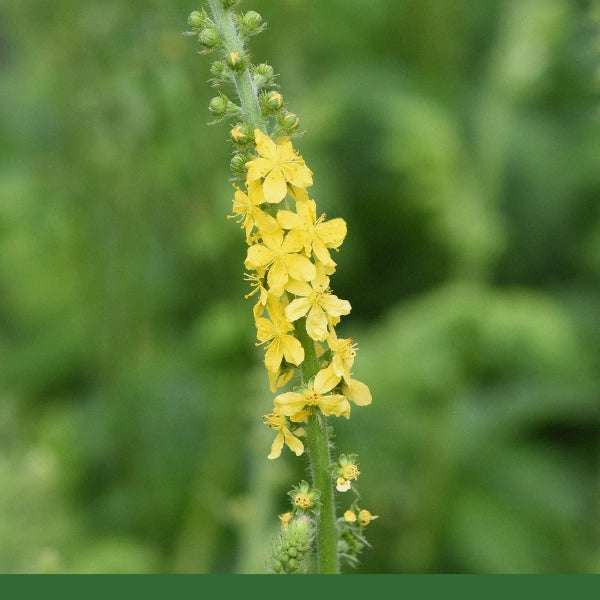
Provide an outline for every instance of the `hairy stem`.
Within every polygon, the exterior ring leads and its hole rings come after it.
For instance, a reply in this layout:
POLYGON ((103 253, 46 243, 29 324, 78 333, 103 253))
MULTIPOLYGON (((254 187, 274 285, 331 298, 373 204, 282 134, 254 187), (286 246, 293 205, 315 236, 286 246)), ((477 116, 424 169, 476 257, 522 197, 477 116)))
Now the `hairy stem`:
MULTIPOLYGON (((242 110, 249 124, 253 128, 258 128, 264 131, 265 126, 257 96, 257 92, 248 68, 246 68, 241 74, 234 74, 234 81, 237 94, 239 98, 242 110)), ((231 10, 224 8, 220 0, 208 0, 212 15, 213 21, 219 32, 226 48, 228 52, 238 52, 242 54, 244 50, 242 40, 236 29, 232 15, 231 10)))
MULTIPOLYGON (((329 435, 326 417, 317 413, 313 413, 308 417, 307 432, 308 452, 312 477, 312 485, 321 492, 321 509, 318 523, 317 534, 318 567, 321 574, 339 574, 339 562, 337 549, 338 535, 332 479, 330 465, 331 461, 329 443, 329 435)), ((315 344, 306 331, 306 319, 302 318, 295 322, 295 332, 305 351, 305 358, 301 365, 303 383, 305 384, 319 371, 319 363, 316 355, 315 344)))

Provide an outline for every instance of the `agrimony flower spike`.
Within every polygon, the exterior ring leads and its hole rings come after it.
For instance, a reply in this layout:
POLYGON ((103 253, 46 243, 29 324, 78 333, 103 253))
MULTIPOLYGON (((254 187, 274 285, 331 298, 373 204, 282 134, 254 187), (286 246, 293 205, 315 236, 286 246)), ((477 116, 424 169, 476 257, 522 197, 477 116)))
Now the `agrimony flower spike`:
POLYGON ((341 559, 355 565, 361 549, 367 544, 361 531, 377 516, 353 503, 343 516, 337 519, 334 493, 352 491, 357 500, 356 482, 360 473, 355 454, 342 454, 335 464, 331 460, 330 418, 351 417, 351 402, 362 408, 373 402, 368 386, 352 376, 357 347, 353 339, 338 337, 336 329, 343 317, 351 313, 351 302, 335 295, 330 282, 338 266, 331 254, 338 251, 347 234, 347 223, 340 217, 329 219, 319 211, 312 195, 313 173, 292 141, 299 133, 299 117, 290 111, 275 81, 275 70, 267 63, 253 64, 247 41, 266 28, 262 17, 255 11, 237 12, 237 0, 207 0, 207 8, 190 13, 188 35, 196 35, 201 54, 217 54, 210 68, 211 83, 219 92, 209 102, 208 110, 215 122, 230 121, 229 138, 232 148, 231 171, 234 187, 230 217, 243 229, 247 248, 244 260, 245 277, 251 287, 246 297, 255 297, 252 312, 256 327, 257 346, 261 348, 270 389, 274 396, 272 407, 262 420, 275 434, 267 459, 278 459, 286 447, 297 456, 308 454, 312 483, 303 481, 289 492, 293 510, 281 516, 281 532, 274 544, 269 570, 278 573, 294 573, 306 570, 306 559, 315 539, 319 573, 338 573, 341 559))

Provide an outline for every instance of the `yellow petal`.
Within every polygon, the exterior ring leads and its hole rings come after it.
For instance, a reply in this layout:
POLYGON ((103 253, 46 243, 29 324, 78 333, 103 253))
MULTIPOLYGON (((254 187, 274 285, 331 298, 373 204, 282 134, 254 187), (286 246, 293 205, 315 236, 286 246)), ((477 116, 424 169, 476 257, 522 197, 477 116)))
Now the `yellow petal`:
POLYGON ((327 294, 322 297, 321 304, 326 312, 330 315, 337 317, 349 314, 351 310, 351 304, 346 300, 340 300, 336 295, 327 294))
POLYGON ((367 385, 357 380, 353 379, 343 385, 342 389, 347 398, 359 406, 365 406, 371 404, 372 400, 372 395, 367 385))
POLYGON ((300 188, 305 188, 313 185, 312 171, 307 167, 302 159, 298 159, 293 162, 289 162, 284 166, 285 178, 293 185, 300 188))
POLYGON ((267 371, 274 373, 278 372, 280 367, 283 356, 280 340, 276 337, 271 343, 265 353, 264 361, 267 371))
POLYGON ((319 371, 315 378, 313 387, 318 394, 324 394, 332 390, 339 382, 341 378, 340 376, 336 374, 332 366, 331 365, 326 368, 319 371))
POLYGON ((304 359, 304 350, 299 340, 290 335, 286 335, 281 338, 281 348, 286 361, 295 365, 301 364, 304 359))
POLYGON ((332 259, 329 252, 324 243, 320 239, 315 237, 312 241, 312 250, 315 256, 324 266, 331 267, 335 267, 336 263, 332 259))
POLYGON ((283 433, 285 440, 285 442, 292 451, 299 457, 304 451, 304 447, 303 443, 290 432, 287 428, 283 428, 283 433))
POLYGON ((306 404, 304 396, 295 392, 285 392, 275 397, 274 402, 278 412, 283 415, 287 416, 291 416, 301 411, 306 404))
POLYGON ((286 308, 285 313, 288 319, 292 322, 306 315, 311 307, 311 303, 306 297, 294 299, 286 308))
POLYGON ((282 251, 285 253, 294 253, 300 251, 304 246, 304 237, 301 231, 297 229, 291 229, 286 236, 281 246, 282 251))
POLYGON ((273 168, 266 177, 263 183, 263 191, 266 202, 273 203, 279 203, 287 195, 287 186, 285 177, 280 168, 273 168))
POLYGON ((258 180, 266 175, 272 168, 272 161, 265 158, 256 158, 246 163, 247 170, 246 186, 248 189, 252 182, 258 180))
POLYGON ((275 438, 272 444, 270 453, 267 458, 271 460, 280 457, 281 453, 284 443, 284 434, 280 431, 275 438))
POLYGON ((339 217, 331 220, 320 223, 315 229, 315 233, 323 242, 328 248, 337 248, 342 244, 347 232, 347 226, 345 221, 339 217))
POLYGON ((273 260, 274 256, 273 252, 264 246, 259 244, 248 247, 247 256, 244 263, 245 267, 249 269, 257 269, 261 267, 264 267, 273 260))
POLYGON ((311 281, 316 275, 316 267, 308 258, 299 254, 289 254, 284 256, 283 260, 285 263, 290 277, 302 281, 311 281))
POLYGON ((263 317, 259 317, 261 318, 257 318, 255 322, 257 330, 257 337, 261 342, 265 342, 273 338, 275 333, 273 324, 270 320, 263 317))
POLYGON ((288 273, 284 260, 280 259, 274 262, 269 269, 267 276, 267 280, 270 290, 273 294, 279 295, 278 291, 282 292, 288 280, 288 273))
POLYGON ((325 416, 334 415, 338 417, 342 416, 348 419, 350 416, 351 408, 347 399, 343 395, 331 394, 333 395, 320 396, 318 403, 319 407, 325 416))
POLYGON ((308 314, 306 322, 306 328, 307 332, 312 339, 316 341, 325 341, 328 332, 327 327, 327 320, 325 312, 319 308, 313 307, 308 314))
POLYGON ((286 285, 286 290, 292 294, 298 296, 302 296, 306 297, 312 292, 312 288, 309 283, 292 278, 291 277, 286 285))
POLYGON ((301 227, 303 222, 301 218, 298 214, 291 211, 285 210, 279 210, 277 213, 277 220, 282 228, 287 229, 291 229, 295 227, 301 227))

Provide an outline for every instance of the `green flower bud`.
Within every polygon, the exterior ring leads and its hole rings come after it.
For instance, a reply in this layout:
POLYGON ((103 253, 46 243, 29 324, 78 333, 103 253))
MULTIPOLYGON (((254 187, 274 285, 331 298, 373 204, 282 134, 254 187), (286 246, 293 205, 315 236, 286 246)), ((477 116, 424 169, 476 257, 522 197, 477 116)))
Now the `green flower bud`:
POLYGON ((266 24, 264 24, 261 15, 255 11, 249 11, 243 15, 239 21, 239 26, 242 36, 255 35, 266 29, 266 24))
POLYGON ((253 157, 250 153, 244 152, 239 152, 234 154, 231 160, 230 165, 231 170, 236 178, 244 178, 247 172, 246 163, 253 159, 253 157))
POLYGON ((210 68, 211 75, 213 76, 212 82, 215 84, 220 84, 230 80, 230 72, 229 68, 225 62, 219 60, 213 62, 210 68))
POLYGON ((223 118, 226 114, 229 107, 230 101, 225 96, 221 95, 212 98, 209 103, 209 111, 219 118, 223 118))
POLYGON ((269 86, 274 84, 275 74, 272 66, 265 63, 261 63, 261 64, 254 66, 252 70, 252 76, 254 84, 257 88, 261 88, 269 86))
POLYGON ((291 132, 297 129, 299 124, 299 119, 297 115, 288 111, 283 117, 280 122, 282 126, 287 132, 291 132))
POLYGON ((264 113, 269 114, 275 114, 281 110, 283 106, 283 96, 277 91, 272 91, 270 92, 261 94, 260 101, 261 107, 264 113))
POLYGON ((207 17, 204 12, 197 11, 193 11, 189 16, 187 21, 189 26, 191 27, 194 32, 198 31, 205 25, 207 17))
POLYGON ((247 66, 248 62, 247 57, 243 54, 237 51, 232 51, 227 54, 226 58, 226 62, 230 69, 237 72, 241 72, 245 70, 247 66))
POLYGON ((220 37, 218 31, 213 27, 209 26, 202 29, 198 36, 198 40, 200 44, 209 50, 217 46, 220 42, 220 37))
POLYGON ((237 144, 241 146, 247 145, 252 139, 252 130, 247 124, 243 123, 238 123, 231 129, 230 134, 231 139, 237 144))

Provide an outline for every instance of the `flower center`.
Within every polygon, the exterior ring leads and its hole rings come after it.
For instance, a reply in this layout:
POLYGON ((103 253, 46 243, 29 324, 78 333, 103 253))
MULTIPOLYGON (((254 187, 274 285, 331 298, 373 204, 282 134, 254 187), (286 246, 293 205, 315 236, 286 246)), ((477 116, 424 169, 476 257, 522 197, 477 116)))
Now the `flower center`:
POLYGON ((313 504, 308 494, 301 492, 296 495, 294 501, 294 505, 302 509, 306 509, 308 508, 313 504))
POLYGON ((319 394, 313 389, 309 390, 308 390, 304 393, 304 397, 306 401, 306 405, 310 406, 314 406, 318 404, 319 400, 319 394))
POLYGON ((343 467, 342 472, 342 477, 348 480, 357 479, 360 473, 359 469, 358 469, 357 465, 353 464, 348 464, 343 467))

